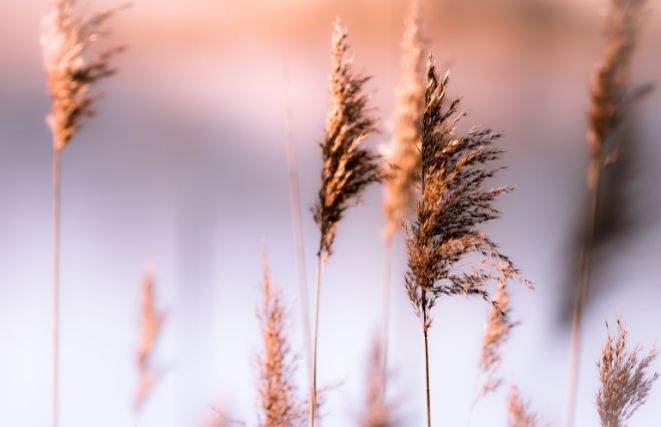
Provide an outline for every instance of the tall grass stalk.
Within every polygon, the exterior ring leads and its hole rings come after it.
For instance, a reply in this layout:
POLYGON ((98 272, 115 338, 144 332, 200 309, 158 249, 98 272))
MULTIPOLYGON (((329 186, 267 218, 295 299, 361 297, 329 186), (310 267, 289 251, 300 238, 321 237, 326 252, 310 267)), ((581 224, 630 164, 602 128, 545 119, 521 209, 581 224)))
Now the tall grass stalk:
POLYGON ((571 334, 569 384, 567 396, 565 427, 573 427, 574 423, 580 361, 581 331, 583 319, 583 308, 588 294, 591 274, 592 249, 595 236, 600 205, 600 194, 604 164, 609 157, 608 148, 616 154, 618 147, 607 147, 612 140, 624 116, 627 104, 635 97, 637 91, 628 92, 627 88, 632 58, 637 42, 641 21, 647 0, 610 0, 609 7, 605 20, 605 34, 606 44, 602 58, 595 66, 591 88, 586 141, 591 154, 587 179, 590 206, 587 233, 580 256, 580 273, 573 312, 571 334))
POLYGON ((53 144, 52 183, 53 196, 52 224, 53 230, 52 259, 52 401, 51 422, 53 427, 58 426, 60 394, 60 307, 61 209, 61 157, 64 149, 79 130, 83 117, 94 115, 93 104, 98 97, 90 94, 90 88, 98 81, 115 73, 110 64, 113 57, 123 49, 120 47, 108 48, 96 54, 89 53, 89 48, 106 33, 103 28, 105 23, 115 12, 117 8, 98 13, 88 14, 79 11, 76 0, 52 0, 49 11, 42 21, 41 45, 48 87, 52 100, 51 110, 47 117, 47 123, 51 129, 53 144))
POLYGON ((309 426, 314 427, 317 404, 317 367, 321 282, 323 266, 325 262, 332 253, 336 232, 336 226, 343 217, 347 209, 356 203, 365 189, 369 184, 382 181, 384 175, 379 163, 379 156, 364 147, 364 140, 376 130, 376 120, 368 114, 368 98, 363 92, 363 87, 369 78, 354 74, 348 54, 349 49, 348 36, 345 29, 336 20, 332 41, 330 84, 330 105, 326 123, 324 140, 321 144, 323 163, 320 187, 317 200, 313 208, 314 219, 320 230, 319 248, 317 252, 317 267, 315 285, 315 294, 312 361, 312 381, 309 406, 309 426))
POLYGON ((409 259, 405 285, 411 303, 416 314, 420 319, 424 345, 425 369, 425 384, 427 427, 431 427, 430 371, 429 354, 429 332, 432 322, 431 311, 439 297, 457 295, 478 296, 497 306, 487 287, 489 283, 512 278, 528 286, 532 286, 519 272, 509 258, 501 253, 497 244, 479 230, 479 226, 501 216, 492 204, 499 195, 511 191, 511 187, 499 187, 488 190, 483 189, 483 184, 500 170, 489 165, 499 159, 502 152, 493 146, 501 135, 487 129, 473 128, 463 136, 456 133, 457 123, 465 114, 458 112, 459 100, 447 101, 448 74, 439 81, 433 59, 430 54, 427 68, 424 112, 421 131, 420 199, 417 205, 417 220, 408 228, 407 241, 409 259), (469 269, 459 262, 472 260, 480 260, 469 269))
POLYGON ((386 219, 386 225, 383 232, 385 256, 384 261, 383 303, 382 318, 382 364, 384 384, 382 394, 385 398, 386 387, 389 332, 390 298, 393 252, 393 237, 403 229, 403 224, 414 212, 417 193, 417 180, 420 173, 420 131, 424 106, 424 72, 426 44, 423 39, 421 28, 421 13, 419 0, 412 0, 408 17, 405 22, 405 29, 401 44, 402 57, 400 82, 396 92, 397 98, 394 115, 394 130, 390 145, 387 149, 386 161, 389 178, 386 182, 384 194, 383 208, 386 219))
POLYGON ((306 279, 305 256, 303 234, 298 169, 296 157, 291 94, 291 82, 290 69, 286 61, 283 69, 285 84, 285 115, 286 145, 288 168, 288 176, 290 196, 290 211, 292 219, 292 227, 295 246, 301 315, 301 319, 306 361, 306 368, 308 376, 308 381, 311 381, 312 373, 311 339, 308 289, 306 279))

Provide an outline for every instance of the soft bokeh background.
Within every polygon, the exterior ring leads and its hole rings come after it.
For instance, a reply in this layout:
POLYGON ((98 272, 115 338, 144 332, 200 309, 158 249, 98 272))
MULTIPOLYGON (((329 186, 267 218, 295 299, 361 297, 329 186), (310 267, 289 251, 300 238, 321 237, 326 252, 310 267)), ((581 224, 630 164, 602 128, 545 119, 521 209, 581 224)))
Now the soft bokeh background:
MULTIPOLYGON (((213 415, 212 406, 254 425, 256 405, 254 357, 260 342, 254 311, 259 295, 262 245, 268 246, 274 279, 282 286, 292 307, 293 347, 302 352, 285 149, 286 64, 289 71, 289 90, 303 204, 308 280, 312 279, 317 231, 308 211, 318 187, 320 160, 318 145, 325 120, 331 23, 338 15, 349 28, 357 68, 375 76, 368 86, 382 121, 383 134, 371 140, 375 147, 389 139, 405 3, 394 0, 251 0, 138 0, 112 22, 112 40, 131 46, 118 62, 121 73, 102 85, 106 96, 98 105, 100 116, 88 122, 64 154, 62 233, 62 426, 201 426, 213 415), (154 362, 166 372, 137 421, 130 406, 137 382, 134 354, 138 338, 140 282, 146 264, 155 266, 159 297, 170 316, 154 362)), ((569 335, 562 321, 569 260, 585 193, 585 115, 590 72, 601 48, 600 19, 606 0, 443 0, 428 3, 425 23, 439 65, 452 69, 451 92, 472 112, 468 120, 504 131, 507 169, 497 181, 517 184, 518 191, 499 202, 505 216, 487 228, 537 287, 537 292, 514 288, 514 316, 521 321, 508 345, 502 373, 521 388, 546 425, 561 426, 568 376, 569 335)), ((0 426, 48 426, 50 409, 50 183, 51 139, 43 120, 49 106, 38 41, 40 21, 48 6, 45 0, 1 0, 0 5, 0 421, 0 426)), ((661 227, 654 220, 659 214, 661 91, 656 91, 640 103, 634 117, 639 153, 624 205, 649 219, 619 241, 594 276, 593 299, 585 318, 577 419, 578 427, 599 424, 593 398, 598 386, 596 363, 605 335, 604 321, 622 313, 630 325, 632 341, 649 347, 661 334, 658 263, 661 250, 661 227)), ((383 264, 381 190, 375 186, 339 226, 336 253, 326 269, 321 312, 320 383, 341 385, 329 393, 324 426, 353 426, 362 404, 367 351, 378 327, 383 264)), ((471 400, 486 305, 476 300, 457 298, 439 303, 431 336, 433 420, 448 426, 464 425, 471 400)), ((424 424, 423 361, 419 324, 400 285, 406 258, 401 238, 396 245, 391 342, 392 392, 407 427, 424 424)), ((661 3, 653 1, 634 63, 633 79, 638 82, 660 79, 661 3)), ((477 406, 474 426, 506 425, 505 388, 477 406)), ((630 422, 635 426, 658 426, 661 384, 657 384, 647 403, 630 422)), ((117 4, 99 0, 93 6, 117 4)))

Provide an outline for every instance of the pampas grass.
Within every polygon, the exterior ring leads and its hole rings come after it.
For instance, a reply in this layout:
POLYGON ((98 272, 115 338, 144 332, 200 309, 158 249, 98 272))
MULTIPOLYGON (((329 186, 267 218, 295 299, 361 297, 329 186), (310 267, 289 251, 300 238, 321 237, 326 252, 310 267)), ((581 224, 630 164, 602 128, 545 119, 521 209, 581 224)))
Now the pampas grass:
POLYGON ((577 288, 573 314, 568 395, 565 426, 569 427, 573 426, 577 388, 580 353, 581 331, 584 301, 587 297, 591 272, 591 256, 600 204, 600 190, 604 164, 616 158, 617 147, 612 148, 610 153, 606 151, 608 143, 612 140, 625 114, 627 104, 645 92, 645 87, 629 92, 628 83, 632 58, 636 45, 641 22, 647 0, 610 0, 609 7, 605 20, 605 32, 606 46, 602 57, 595 67, 590 93, 590 103, 586 139, 590 154, 587 181, 590 192, 590 212, 588 230, 580 261, 580 280, 577 288))
POLYGON ((114 73, 111 63, 114 56, 123 49, 115 47, 103 50, 99 53, 91 54, 90 49, 104 34, 103 26, 112 16, 116 9, 88 15, 78 12, 76 0, 53 0, 48 13, 42 23, 41 45, 49 92, 52 98, 51 110, 47 118, 47 123, 52 132, 53 148, 52 182, 53 186, 53 248, 52 271, 53 314, 52 406, 52 423, 54 427, 58 425, 59 385, 59 349, 60 241, 60 195, 61 153, 78 131, 83 118, 94 114, 93 104, 97 97, 89 93, 94 84, 114 73))
POLYGON ((321 145, 323 157, 323 166, 318 199, 313 208, 314 219, 320 230, 320 240, 317 255, 312 362, 312 380, 309 409, 309 426, 314 427, 317 402, 317 361, 319 309, 322 265, 331 254, 336 233, 336 227, 348 208, 359 200, 362 193, 369 184, 381 181, 384 176, 379 166, 379 157, 364 147, 364 140, 376 130, 376 121, 369 113, 367 105, 368 98, 363 92, 363 87, 369 78, 355 74, 348 56, 349 45, 347 32, 337 20, 334 26, 332 45, 330 85, 330 109, 326 124, 324 140, 321 145))
POLYGON ((263 268, 263 300, 257 314, 261 327, 263 346, 263 351, 257 360, 259 373, 258 388, 261 409, 258 421, 258 427, 297 427, 305 425, 306 417, 305 402, 299 400, 293 378, 295 370, 295 360, 290 353, 290 349, 287 337, 287 310, 282 300, 280 292, 272 287, 267 259, 265 256, 263 268))
POLYGON ((145 274, 142 286, 142 300, 140 330, 140 339, 136 355, 136 359, 139 375, 139 382, 134 401, 134 411, 137 413, 141 410, 145 401, 150 394, 154 385, 157 380, 157 376, 152 367, 150 361, 155 349, 156 344, 162 330, 166 317, 164 313, 157 311, 156 295, 153 274, 149 269, 145 274))
POLYGON ((608 331, 601 358, 597 364, 599 370, 600 388, 596 395, 596 403, 602 427, 625 427, 625 423, 646 400, 652 385, 658 377, 657 373, 649 373, 652 364, 658 355, 658 351, 654 348, 646 355, 640 358, 641 347, 637 346, 632 352, 627 350, 628 331, 623 319, 617 318, 617 337, 613 339, 606 321, 606 327, 608 331))
MULTIPOLYGON (((412 0, 401 45, 402 56, 401 73, 394 116, 394 133, 390 145, 387 149, 386 162, 388 173, 388 179, 385 183, 383 208, 386 219, 386 225, 383 231, 385 250, 382 327, 383 379, 387 368, 390 308, 390 293, 392 265, 392 240, 397 231, 402 230, 404 222, 413 214, 418 190, 417 183, 420 172, 420 132, 424 107, 424 90, 425 42, 422 35, 421 9, 419 0, 412 0)), ((386 392, 384 383, 383 395, 386 392)))
POLYGON ((493 206, 494 200, 500 195, 511 190, 509 186, 487 190, 482 188, 485 181, 495 175, 498 170, 488 165, 500 157, 501 152, 492 146, 501 136, 490 130, 474 128, 464 135, 456 134, 456 125, 464 114, 458 113, 459 100, 446 101, 446 92, 449 79, 447 73, 442 80, 438 79, 431 54, 427 66, 425 109, 422 125, 422 155, 420 185, 421 197, 417 206, 417 219, 409 228, 407 238, 409 258, 405 286, 416 315, 420 318, 424 342, 427 416, 427 426, 431 427, 431 405, 430 401, 428 335, 432 322, 431 311, 439 297, 455 295, 475 295, 495 304, 486 285, 491 281, 510 277, 531 286, 521 275, 509 258, 501 253, 497 245, 476 227, 496 218, 501 214, 493 206), (481 261, 470 269, 465 268, 459 263, 476 258, 481 261))

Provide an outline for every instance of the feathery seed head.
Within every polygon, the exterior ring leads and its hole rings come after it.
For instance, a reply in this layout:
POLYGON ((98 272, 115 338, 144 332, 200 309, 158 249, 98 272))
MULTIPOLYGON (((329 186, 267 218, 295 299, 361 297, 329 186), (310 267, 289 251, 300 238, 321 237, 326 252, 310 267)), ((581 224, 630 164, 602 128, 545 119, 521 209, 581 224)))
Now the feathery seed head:
POLYGON ((97 54, 90 54, 89 48, 104 35, 103 25, 119 9, 113 9, 86 17, 76 11, 77 5, 75 0, 53 0, 49 12, 43 21, 41 40, 44 64, 48 82, 48 88, 52 98, 51 111, 47 118, 47 122, 52 132, 55 150, 62 150, 74 136, 80 126, 82 117, 94 115, 93 104, 97 98, 89 93, 94 83, 115 73, 111 65, 112 58, 123 49, 119 47, 107 49, 97 54))
POLYGON ((591 188, 595 186, 599 169, 603 166, 604 146, 619 126, 625 111, 626 104, 638 95, 643 94, 648 87, 629 92, 627 88, 632 57, 636 46, 640 25, 647 0, 610 0, 609 7, 605 21, 605 30, 606 46, 602 57, 595 67, 590 93, 590 101, 587 136, 587 142, 591 152, 591 160, 588 176, 588 183, 591 188))
POLYGON ((500 212, 492 204, 501 193, 512 191, 511 187, 499 187, 488 190, 483 189, 484 182, 493 177, 498 170, 488 165, 499 158, 502 152, 492 146, 502 136, 488 129, 474 128, 464 135, 456 134, 457 123, 465 114, 458 112, 459 100, 446 101, 446 92, 449 79, 448 73, 439 81, 435 68, 433 58, 430 54, 427 69, 425 104, 421 133, 422 146, 421 153, 420 189, 421 194, 417 207, 417 219, 409 228, 407 238, 409 257, 409 268, 405 278, 405 285, 416 314, 423 319, 425 330, 431 325, 430 311, 440 295, 476 295, 493 302, 485 284, 505 278, 514 278, 527 286, 533 287, 520 273, 509 258, 502 254, 497 245, 482 232, 478 231, 479 226, 500 216, 500 212), (459 262, 477 259, 481 261, 469 271, 460 267, 459 262))
POLYGON ((139 411, 150 392, 157 378, 156 373, 152 370, 150 359, 153 353, 159 336, 166 318, 165 314, 158 312, 156 308, 156 298, 153 275, 152 271, 147 271, 143 280, 142 295, 143 300, 141 314, 141 337, 137 353, 137 362, 140 378, 138 387, 134 403, 134 411, 139 411))
POLYGON ((273 290, 266 257, 263 268, 263 302, 257 313, 261 326, 264 351, 257 359, 259 370, 259 394, 262 410, 258 424, 261 427, 296 427, 305 425, 306 415, 304 402, 298 400, 293 379, 295 368, 295 361, 290 354, 289 344, 287 338, 287 311, 281 299, 280 291, 273 290))
POLYGON ((509 416, 508 427, 534 427, 538 426, 538 422, 536 414, 530 413, 527 402, 524 402, 516 386, 511 385, 508 400, 508 408, 509 416))
POLYGON ((497 371, 502 361, 502 347, 509 338, 511 331, 515 324, 511 319, 510 294, 507 288, 507 282, 509 278, 509 273, 504 271, 501 278, 498 283, 494 304, 490 307, 485 330, 479 366, 480 372, 486 374, 486 380, 478 393, 476 400, 497 389, 503 383, 502 379, 496 377, 497 371))
POLYGON ((618 317, 617 322, 618 333, 614 341, 606 322, 608 333, 603 349, 601 360, 597 363, 601 385, 596 397, 596 402, 602 427, 625 427, 625 423, 646 400, 652 385, 658 377, 657 373, 649 374, 648 370, 658 355, 658 351, 654 348, 645 356, 639 360, 641 349, 639 345, 631 352, 626 351, 628 332, 626 325, 622 319, 618 317))
POLYGON ((387 156, 388 179, 385 184, 385 194, 383 206, 387 221, 383 236, 388 240, 403 225, 408 216, 414 212, 418 180, 420 173, 420 131, 424 109, 424 95, 425 91, 423 79, 425 60, 425 44, 421 30, 421 15, 419 1, 412 1, 410 14, 406 21, 405 31, 402 43, 402 57, 400 83, 397 93, 398 100, 395 108, 394 121, 394 132, 387 156))
POLYGON ((330 78, 330 109, 326 122, 325 137, 321 145, 323 158, 322 180, 316 204, 313 208, 314 218, 321 231, 319 254, 325 256, 331 255, 335 234, 335 228, 346 210, 359 199, 365 187, 371 183, 381 181, 384 177, 379 165, 379 156, 363 147, 364 140, 376 130, 376 120, 369 114, 367 104, 368 98, 363 92, 363 87, 368 78, 356 75, 351 66, 351 62, 347 57, 349 46, 346 31, 337 20, 334 27, 332 50, 332 66, 330 78))

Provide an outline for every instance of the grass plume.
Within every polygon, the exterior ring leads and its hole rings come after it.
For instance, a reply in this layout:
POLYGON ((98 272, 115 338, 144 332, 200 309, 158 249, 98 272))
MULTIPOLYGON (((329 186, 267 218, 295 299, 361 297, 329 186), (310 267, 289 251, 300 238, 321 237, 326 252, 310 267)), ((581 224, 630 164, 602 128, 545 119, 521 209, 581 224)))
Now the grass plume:
POLYGON ((152 271, 147 271, 143 280, 142 290, 141 329, 139 345, 136 355, 136 359, 140 378, 134 401, 134 412, 139 412, 150 393, 158 377, 151 366, 150 360, 154 352, 157 341, 161 333, 166 317, 164 313, 157 311, 157 307, 155 287, 153 275, 152 271))
POLYGON ((617 336, 614 340, 606 323, 608 334, 603 349, 602 356, 598 363, 600 381, 601 385, 596 397, 596 403, 602 427, 624 427, 626 422, 645 401, 654 382, 658 377, 657 373, 649 374, 650 366, 658 355, 658 351, 654 348, 645 357, 640 358, 641 347, 637 345, 632 352, 627 351, 628 330, 622 319, 617 318, 617 336))
POLYGON ((384 231, 384 238, 388 241, 403 225, 406 219, 414 213, 418 189, 417 185, 420 174, 420 164, 421 128, 424 109, 424 92, 425 51, 426 45, 422 35, 419 0, 412 0, 410 13, 406 20, 405 30, 401 46, 402 56, 401 73, 394 116, 394 133, 386 157, 389 178, 385 184, 385 189, 383 207, 387 222, 384 231))
POLYGON ((517 387, 511 384, 508 396, 508 415, 509 413, 508 424, 509 427, 537 427, 539 424, 537 415, 531 412, 529 408, 529 403, 523 400, 517 387))
POLYGON ((267 261, 265 256, 263 268, 263 300, 257 314, 260 323, 263 343, 263 353, 256 359, 259 371, 258 391, 261 411, 258 422, 258 427, 293 427, 304 426, 306 419, 305 403, 299 400, 293 378, 296 366, 295 361, 291 354, 287 336, 287 311, 282 299, 280 291, 272 287, 271 279, 267 261))
POLYGON ((379 163, 379 156, 364 147, 363 143, 368 136, 376 131, 376 119, 371 116, 367 106, 368 98, 362 88, 369 78, 356 74, 348 57, 349 44, 347 31, 336 21, 333 33, 332 44, 330 84, 330 108, 326 123, 324 140, 321 144, 323 159, 323 166, 318 199, 313 208, 314 219, 320 230, 320 241, 317 256, 317 265, 314 314, 312 364, 312 379, 309 409, 309 426, 314 427, 317 402, 317 353, 319 310, 322 265, 331 254, 337 225, 348 208, 359 201, 362 193, 369 184, 379 182, 384 178, 379 163))
MULTIPOLYGON (((422 33, 422 23, 420 0, 412 0, 408 17, 405 22, 405 28, 401 46, 402 55, 399 86, 396 93, 397 97, 394 115, 394 132, 386 156, 386 163, 388 178, 385 183, 383 208, 386 219, 386 225, 383 231, 385 249, 384 270, 382 327, 383 379, 385 380, 387 368, 390 307, 390 293, 392 266, 392 242, 394 234, 403 228, 404 223, 414 212, 418 189, 417 184, 420 173, 420 135, 424 105, 424 74, 426 45, 422 33)), ((384 396, 386 385, 384 381, 384 396)))
POLYGON ((511 319, 510 293, 507 287, 508 273, 506 271, 498 284, 494 302, 495 304, 490 307, 485 327, 480 360, 478 365, 479 373, 485 376, 485 379, 477 393, 475 401, 496 390, 503 382, 502 378, 498 378, 497 372, 502 362, 502 348, 509 338, 511 331, 515 324, 511 319))
POLYGON ((501 136, 491 130, 474 128, 464 135, 457 134, 456 125, 464 114, 458 112, 459 100, 447 101, 446 91, 449 79, 447 73, 442 80, 438 79, 431 54, 427 66, 425 109, 422 125, 422 155, 420 185, 420 199, 417 206, 417 219, 408 229, 407 242, 409 261, 404 285, 417 316, 421 319, 425 351, 427 426, 431 427, 431 409, 429 383, 428 333, 432 323, 431 311, 439 297, 455 295, 475 295, 493 303, 486 285, 492 280, 504 277, 516 279, 529 286, 529 282, 523 278, 510 259, 501 253, 497 245, 476 227, 499 217, 500 212, 493 207, 493 201, 500 195, 511 190, 511 187, 499 187, 488 190, 482 188, 485 181, 494 176, 498 170, 488 165, 500 157, 501 151, 492 146, 501 136), (460 261, 475 257, 482 261, 469 270, 462 268, 460 261))
POLYGON ((617 156, 617 147, 611 148, 611 152, 607 152, 607 145, 614 137, 624 117, 629 103, 650 90, 649 85, 629 91, 628 84, 631 64, 636 45, 647 0, 610 0, 605 20, 605 48, 601 60, 595 65, 590 92, 590 104, 588 114, 588 126, 586 140, 590 153, 587 182, 590 193, 590 207, 588 229, 580 259, 580 277, 575 300, 572 323, 569 384, 565 426, 573 427, 577 388, 583 308, 588 293, 591 271, 592 246, 595 236, 600 206, 600 193, 604 164, 617 156))
POLYGON ((118 47, 103 50, 99 53, 91 53, 90 51, 95 42, 105 35, 104 25, 112 16, 116 9, 89 15, 79 12, 76 0, 51 0, 50 8, 42 23, 41 44, 48 88, 52 99, 51 109, 46 121, 52 133, 53 149, 52 174, 53 201, 52 220, 53 225, 52 274, 52 416, 52 427, 58 426, 59 392, 59 323, 60 309, 59 305, 60 283, 60 226, 61 152, 76 134, 83 118, 94 114, 93 104, 97 97, 89 93, 91 87, 100 80, 109 76, 115 72, 111 64, 113 57, 123 49, 118 47))

